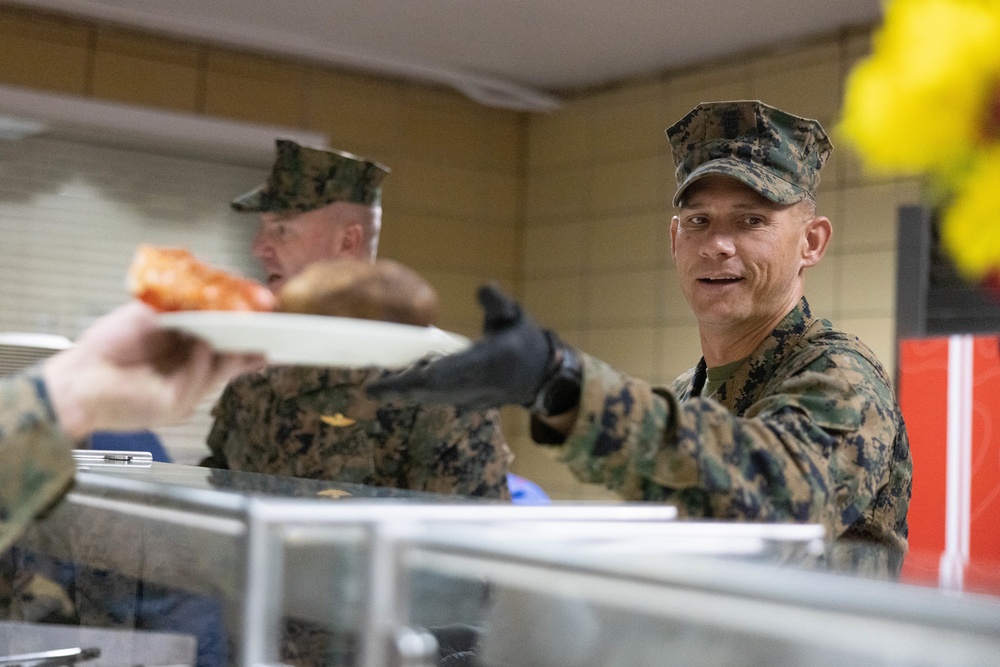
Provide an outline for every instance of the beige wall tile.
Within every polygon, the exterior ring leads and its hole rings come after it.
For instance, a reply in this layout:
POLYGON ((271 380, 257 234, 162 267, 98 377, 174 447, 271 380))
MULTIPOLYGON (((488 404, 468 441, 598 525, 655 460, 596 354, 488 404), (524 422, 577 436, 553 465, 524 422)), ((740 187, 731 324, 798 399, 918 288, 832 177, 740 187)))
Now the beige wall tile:
POLYGON ((403 110, 402 150, 413 155, 418 155, 430 160, 439 160, 452 164, 479 167, 486 163, 486 151, 481 131, 482 126, 476 117, 463 113, 448 113, 438 108, 421 106, 406 106, 403 110))
POLYGON ((192 112, 197 111, 200 73, 200 49, 185 43, 127 33, 112 29, 98 28, 94 55, 92 94, 98 97, 132 104, 192 112))
POLYGON ((896 247, 897 229, 897 216, 902 190, 893 182, 883 183, 846 188, 840 191, 841 204, 834 224, 837 231, 837 248, 842 251, 892 250, 896 247))
POLYGON ((526 145, 529 114, 512 112, 498 109, 480 109, 478 116, 481 120, 481 130, 485 153, 485 165, 487 169, 520 174, 524 168, 527 154, 526 145))
POLYGON ((657 272, 660 289, 660 296, 659 309, 661 313, 661 321, 668 325, 696 325, 697 321, 684 296, 674 267, 671 265, 657 272))
POLYGON ((804 66, 800 64, 789 68, 766 73, 757 74, 753 80, 751 97, 797 115, 820 120, 827 131, 831 132, 833 123, 838 116, 841 103, 840 78, 840 62, 833 58, 829 60, 804 66))
MULTIPOLYGON (((845 150, 841 144, 835 142, 834 149, 830 154, 820 173, 820 180, 817 192, 817 200, 821 207, 829 203, 831 192, 836 192, 844 186, 842 182, 843 170, 841 163, 844 159, 845 150)), ((835 134, 835 124, 823 124, 824 128, 828 134, 835 134)))
POLYGON ((514 222, 509 224, 492 224, 479 228, 480 240, 483 255, 476 265, 469 265, 470 270, 475 270, 488 279, 500 279, 520 284, 523 274, 523 231, 522 226, 514 222))
POLYGON ((524 235, 525 242, 523 256, 524 275, 529 278, 556 274, 581 273, 585 267, 588 227, 586 223, 569 223, 544 226, 534 226, 526 228, 524 235))
POLYGON ((87 85, 88 63, 88 44, 91 28, 84 24, 68 20, 6 8, 0 8, 0 82, 14 85, 75 94, 85 94, 87 85))
POLYGON ((841 187, 849 187, 891 181, 894 177, 870 169, 864 162, 860 155, 847 142, 840 142, 838 149, 839 153, 837 163, 839 171, 838 178, 841 187))
POLYGON ((661 75, 655 75, 651 77, 612 83, 606 87, 596 91, 573 95, 568 97, 569 106, 586 114, 593 114, 607 109, 639 105, 654 100, 662 100, 667 85, 665 77, 661 75))
POLYGON ((805 275, 805 295, 815 316, 831 318, 837 314, 837 307, 838 301, 836 297, 841 259, 837 253, 828 252, 819 264, 806 270, 805 275))
POLYGON ((664 213, 598 219, 588 223, 586 262, 588 267, 592 270, 600 272, 612 270, 646 269, 663 265, 669 255, 669 216, 664 213))
POLYGON ((209 49, 205 80, 205 113, 254 122, 291 126, 298 126, 305 121, 305 68, 299 64, 245 54, 209 49))
POLYGON ((536 220, 546 224, 550 224, 549 216, 563 216, 578 215, 587 210, 590 202, 590 168, 560 171, 532 173, 527 179, 525 212, 529 225, 536 220))
POLYGON ((586 286, 585 280, 578 276, 568 276, 564 277, 537 278, 525 280, 523 284, 523 305, 541 325, 563 331, 578 328, 584 320, 585 309, 584 302, 586 286))
POLYGON ((564 165, 579 165, 585 162, 591 153, 591 139, 589 117, 584 113, 569 106, 551 113, 535 114, 529 117, 528 126, 528 170, 533 171, 564 165))
POLYGON ((305 114, 308 127, 328 134, 332 146, 365 154, 374 151, 378 152, 397 148, 402 134, 402 87, 399 83, 368 78, 311 68, 307 73, 307 89, 305 114))
POLYGON ((491 109, 471 109, 461 113, 447 112, 438 108, 416 105, 403 107, 403 131, 401 149, 411 154, 440 159, 456 165, 468 165, 479 169, 502 170, 515 174, 520 166, 522 131, 523 124, 517 113, 491 109))
POLYGON ((885 317, 893 317, 895 310, 896 282, 896 251, 847 253, 843 255, 837 296, 839 318, 868 316, 885 317))
POLYGON ((522 179, 519 173, 512 172, 508 173, 491 171, 483 173, 480 177, 484 181, 485 195, 484 207, 480 214, 485 217, 507 221, 515 221, 520 219, 523 203, 523 196, 522 179))
POLYGON ((665 128, 673 121, 666 118, 662 97, 656 97, 647 100, 634 102, 629 104, 612 106, 595 111, 591 119, 592 137, 591 151, 594 159, 604 161, 617 158, 637 156, 659 155, 667 151, 669 146, 664 133, 665 128))
POLYGON ((501 421, 503 433, 508 440, 519 438, 528 438, 530 434, 527 411, 518 406, 505 406, 500 408, 501 421))
POLYGON ((591 179, 590 207, 596 212, 618 212, 625 213, 644 210, 666 210, 674 191, 670 159, 663 154, 654 157, 595 165, 591 179))
POLYGON ((386 187, 383 195, 384 207, 410 212, 437 213, 468 218, 472 218, 483 212, 486 199, 486 183, 488 175, 448 164, 404 159, 398 159, 392 173, 392 188, 386 187))
POLYGON ((841 46, 839 37, 812 39, 781 46, 751 59, 749 63, 752 77, 763 76, 795 69, 806 68, 819 63, 826 63, 836 61, 840 58, 841 46))
POLYGON ((579 349, 583 349, 586 343, 586 333, 583 329, 568 327, 558 327, 558 336, 566 343, 579 349))
MULTIPOLYGON (((441 328, 475 338, 482 334, 482 311, 476 299, 476 292, 484 282, 480 275, 428 270, 421 272, 437 292, 441 302, 441 314, 438 324, 441 328)), ((501 288, 511 294, 517 296, 512 284, 501 281, 501 288)))
POLYGON ((854 318, 846 317, 834 321, 837 327, 860 338, 876 355, 888 372, 890 379, 895 378, 896 357, 895 318, 888 317, 854 318))
POLYGON ((511 259, 515 252, 517 240, 511 227, 497 233, 494 228, 485 228, 466 220, 403 213, 386 218, 380 243, 382 256, 395 259, 410 266, 434 270, 444 270, 492 275, 509 279, 514 275, 515 268, 511 259))
POLYGON ((872 48, 872 28, 858 28, 849 32, 844 38, 842 44, 842 57, 847 68, 853 67, 857 61, 870 55, 872 48))
POLYGON ((592 274, 588 279, 588 287, 586 295, 586 311, 588 324, 593 327, 650 325, 658 324, 662 291, 661 272, 655 270, 630 272, 592 274))
POLYGON ((662 352, 660 329, 653 327, 616 327, 614 328, 595 328, 588 332, 584 350, 615 368, 634 377, 650 380, 657 372, 660 367, 660 356, 662 352))
POLYGON ((665 116, 668 126, 679 120, 701 102, 740 99, 747 99, 751 95, 749 69, 746 63, 732 62, 709 68, 705 68, 679 73, 669 78, 665 103, 665 116))
POLYGON ((658 342, 661 347, 659 373, 650 379, 658 385, 667 385, 680 375, 697 364, 702 356, 698 326, 667 326, 661 328, 658 342))

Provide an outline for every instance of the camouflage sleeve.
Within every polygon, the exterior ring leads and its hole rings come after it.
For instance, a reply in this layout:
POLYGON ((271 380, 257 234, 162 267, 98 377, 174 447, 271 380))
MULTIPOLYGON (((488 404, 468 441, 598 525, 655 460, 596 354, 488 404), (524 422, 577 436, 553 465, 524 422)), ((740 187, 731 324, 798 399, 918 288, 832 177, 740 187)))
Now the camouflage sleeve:
POLYGON ((0 552, 4 551, 21 533, 36 515, 61 496, 71 483, 75 470, 71 454, 73 443, 58 428, 38 367, 34 367, 23 374, 0 381, 0 552))
POLYGON ((225 441, 233 431, 231 422, 234 414, 232 408, 233 398, 231 388, 228 385, 212 410, 213 424, 207 437, 206 443, 210 451, 208 456, 199 462, 199 466, 220 469, 230 469, 225 452, 225 441))
POLYGON ((714 400, 695 398, 679 403, 673 393, 624 375, 584 354, 584 386, 579 417, 564 445, 564 457, 575 474, 586 481, 603 482, 629 499, 660 500, 676 504, 683 516, 774 521, 797 521, 823 523, 833 538, 840 535, 873 504, 881 480, 887 479, 896 428, 891 390, 881 381, 874 381, 862 356, 847 354, 824 354, 778 384, 739 418, 714 400))
POLYGON ((505 500, 510 499, 506 476, 513 456, 502 434, 498 410, 478 411, 460 410, 451 406, 428 405, 419 408, 410 436, 408 446, 411 450, 410 461, 420 462, 407 471, 407 488, 438 493, 463 495, 505 500))

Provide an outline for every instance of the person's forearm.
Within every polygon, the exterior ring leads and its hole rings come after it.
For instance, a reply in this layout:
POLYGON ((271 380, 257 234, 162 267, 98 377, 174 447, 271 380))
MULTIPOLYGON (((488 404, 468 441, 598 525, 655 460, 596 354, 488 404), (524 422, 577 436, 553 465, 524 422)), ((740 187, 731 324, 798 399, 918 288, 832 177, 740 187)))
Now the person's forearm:
POLYGON ((82 379, 77 371, 73 366, 74 358, 73 354, 63 353, 49 358, 42 366, 40 372, 44 382, 53 414, 63 432, 74 441, 81 440, 91 432, 90 416, 85 402, 77 390, 82 379))
POLYGON ((59 428, 53 411, 46 398, 47 391, 38 368, 34 367, 25 373, 0 381, 0 477, 0 515, 6 518, 0 522, 0 551, 4 550, 19 535, 34 516, 57 498, 65 490, 72 479, 75 468, 71 454, 72 442, 59 428))

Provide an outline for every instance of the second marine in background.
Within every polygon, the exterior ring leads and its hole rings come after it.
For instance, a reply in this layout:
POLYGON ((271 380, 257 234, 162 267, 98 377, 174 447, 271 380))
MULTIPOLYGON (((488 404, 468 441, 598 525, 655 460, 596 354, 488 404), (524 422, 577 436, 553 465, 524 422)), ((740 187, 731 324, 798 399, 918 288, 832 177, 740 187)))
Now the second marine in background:
MULTIPOLYGON (((260 372, 245 374, 229 384, 214 410, 215 421, 207 441, 212 454, 201 463, 209 467, 495 499, 509 499, 506 476, 512 456, 500 430, 499 413, 494 409, 482 411, 398 401, 373 400, 365 395, 362 385, 386 373, 385 369, 272 366, 260 372)), ((273 169, 266 183, 231 202, 236 211, 259 214, 260 221, 252 251, 265 272, 269 288, 276 291, 315 262, 347 258, 375 261, 381 226, 381 184, 389 170, 383 165, 342 152, 309 148, 291 141, 279 140, 273 169)))

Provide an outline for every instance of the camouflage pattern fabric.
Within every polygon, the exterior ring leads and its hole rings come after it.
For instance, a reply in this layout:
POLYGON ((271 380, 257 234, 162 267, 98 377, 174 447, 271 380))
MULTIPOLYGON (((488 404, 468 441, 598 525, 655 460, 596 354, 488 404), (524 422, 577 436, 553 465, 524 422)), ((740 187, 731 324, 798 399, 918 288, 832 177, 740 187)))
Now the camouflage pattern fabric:
POLYGON ((58 500, 71 483, 75 472, 75 467, 71 454, 73 444, 58 428, 51 406, 46 398, 39 368, 34 367, 20 375, 0 381, 0 503, 0 552, 4 551, 25 529, 36 515, 58 500))
POLYGON ((793 115, 757 101, 702 103, 665 131, 673 151, 678 189, 673 200, 674 206, 679 206, 684 192, 691 183, 709 174, 720 174, 737 179, 776 203, 788 205, 814 195, 819 182, 819 172, 832 151, 832 145, 819 122, 793 115))
POLYGON ((207 441, 212 453, 202 465, 236 470, 423 491, 510 500, 505 478, 512 455, 501 435, 498 412, 461 411, 451 406, 375 402, 366 396, 361 385, 391 371, 376 368, 349 369, 278 366, 235 378, 224 392, 214 411, 216 419, 207 441))
POLYGON ((381 182, 390 170, 382 164, 343 152, 304 147, 291 140, 276 140, 276 159, 266 183, 253 190, 238 197, 231 202, 231 207, 240 212, 263 212, 308 211, 320 208, 337 201, 342 201, 370 206, 379 205, 381 197, 381 182))
POLYGON ((831 540, 874 542, 905 553, 912 466, 905 426, 885 371, 872 352, 856 338, 834 329, 828 321, 813 318, 804 298, 741 367, 710 397, 699 396, 705 380, 704 362, 676 380, 670 389, 654 389, 641 380, 630 378, 584 354, 580 415, 564 445, 565 459, 577 476, 586 481, 603 482, 629 500, 663 501, 677 505, 682 516, 772 522, 807 522, 824 524, 831 540))

